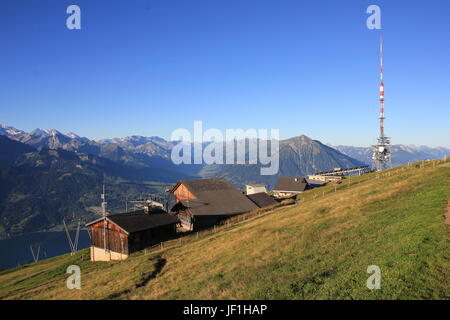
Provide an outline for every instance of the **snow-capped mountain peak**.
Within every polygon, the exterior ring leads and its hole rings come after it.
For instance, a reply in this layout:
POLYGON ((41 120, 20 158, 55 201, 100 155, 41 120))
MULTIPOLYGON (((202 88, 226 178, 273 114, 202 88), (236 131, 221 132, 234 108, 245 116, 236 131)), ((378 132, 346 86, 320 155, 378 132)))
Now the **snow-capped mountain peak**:
POLYGON ((81 137, 76 134, 72 132, 70 132, 65 135, 72 139, 77 139, 81 137))
POLYGON ((30 135, 35 136, 49 136, 48 130, 40 129, 41 128, 37 128, 31 132, 30 131, 30 135))
POLYGON ((0 134, 11 136, 24 134, 25 132, 21 130, 15 128, 11 126, 1 125, 0 126, 0 134))

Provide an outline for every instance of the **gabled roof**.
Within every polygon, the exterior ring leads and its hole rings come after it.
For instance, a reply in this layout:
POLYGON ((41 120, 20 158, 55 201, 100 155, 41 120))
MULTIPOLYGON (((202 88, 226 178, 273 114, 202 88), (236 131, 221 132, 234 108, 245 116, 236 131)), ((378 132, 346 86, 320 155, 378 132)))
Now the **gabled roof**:
POLYGON ((244 213, 258 208, 255 204, 244 195, 241 191, 236 188, 224 178, 210 178, 206 179, 182 180, 171 190, 173 191, 181 184, 185 185, 193 195, 195 195, 196 199, 182 200, 182 204, 194 215, 234 215, 244 213))
POLYGON ((278 202, 272 197, 266 193, 265 192, 261 192, 259 193, 258 193, 247 195, 248 198, 259 207, 262 208, 277 204, 278 202))
POLYGON ((225 190, 218 190, 199 192, 196 193, 197 199, 182 200, 182 204, 187 207, 190 212, 194 215, 236 215, 257 209, 259 208, 239 190, 235 189, 227 189, 225 190))
MULTIPOLYGON (((115 214, 107 216, 106 219, 107 219, 118 226, 128 234, 146 230, 162 226, 176 224, 180 222, 175 216, 167 213, 153 213, 147 214, 141 210, 135 212, 115 214)), ((85 225, 89 226, 99 221, 104 220, 101 218, 88 223, 85 225)))
POLYGON ((234 186, 229 183, 226 179, 222 178, 204 178, 206 179, 201 179, 181 180, 172 188, 171 192, 175 191, 179 185, 184 184, 189 190, 189 191, 195 195, 198 195, 195 193, 200 192, 218 190, 235 189, 234 186))
POLYGON ((305 178, 301 177, 290 177, 282 176, 278 181, 278 182, 273 190, 274 191, 278 191, 297 192, 301 192, 307 189, 308 185, 308 184, 305 178))

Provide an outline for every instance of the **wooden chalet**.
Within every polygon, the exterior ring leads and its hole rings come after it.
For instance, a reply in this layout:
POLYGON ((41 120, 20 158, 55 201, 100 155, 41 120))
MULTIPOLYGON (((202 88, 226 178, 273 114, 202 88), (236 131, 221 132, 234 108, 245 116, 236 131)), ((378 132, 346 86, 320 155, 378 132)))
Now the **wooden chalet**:
POLYGON ((181 225, 184 230, 190 231, 213 225, 221 220, 257 209, 259 207, 240 191, 223 178, 210 178, 204 179, 183 180, 179 182, 169 191, 174 194, 177 203, 172 209, 181 222, 181 225))
POLYGON ((160 209, 150 211, 143 210, 127 213, 109 215, 86 224, 89 229, 91 240, 91 249, 90 251, 91 261, 105 261, 126 259, 133 252, 138 251, 173 237, 176 233, 179 222, 178 218, 171 214, 167 213, 161 213, 160 209))
POLYGON ((294 196, 297 194, 301 193, 309 188, 309 184, 304 177, 291 177, 283 176, 279 178, 279 179, 276 185, 273 190, 274 196, 278 198, 285 198, 294 196))

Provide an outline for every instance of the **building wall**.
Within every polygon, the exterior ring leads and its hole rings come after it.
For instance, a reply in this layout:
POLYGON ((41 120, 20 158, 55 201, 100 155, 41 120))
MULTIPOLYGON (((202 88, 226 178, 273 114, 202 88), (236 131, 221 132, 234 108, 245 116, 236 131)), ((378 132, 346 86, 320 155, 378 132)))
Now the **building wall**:
POLYGON ((109 228, 115 224, 108 223, 108 228, 106 232, 106 249, 105 251, 104 242, 103 223, 99 224, 96 224, 90 228, 91 236, 91 261, 105 261, 126 259, 128 255, 172 238, 176 235, 176 224, 167 225, 129 234, 131 235, 109 228))
POLYGON ((224 219, 232 217, 232 215, 226 215, 228 216, 220 215, 198 215, 194 217, 194 230, 211 227, 217 224, 224 219))
MULTIPOLYGON (((124 254, 129 254, 128 235, 122 230, 114 224, 108 221, 107 220, 106 229, 106 249, 111 250, 115 252, 120 252, 124 254)), ((99 248, 105 248, 104 239, 104 219, 90 226, 91 240, 91 244, 99 248)))
POLYGON ((189 199, 196 199, 196 198, 188 189, 185 185, 181 184, 180 184, 176 190, 172 193, 176 196, 177 201, 189 199))
POLYGON ((338 181, 342 180, 342 177, 340 176, 331 176, 315 175, 311 175, 307 177, 312 180, 324 181, 327 182, 338 181))
POLYGON ((176 235, 176 225, 175 224, 171 225, 167 225, 138 232, 130 234, 128 239, 129 249, 129 254, 143 249, 154 245, 172 238, 176 235))
POLYGON ((205 228, 211 227, 217 224, 222 221, 235 215, 196 215, 192 218, 190 214, 183 211, 179 211, 177 215, 181 222, 183 229, 187 231, 194 231, 205 228))
POLYGON ((265 193, 267 192, 266 188, 263 186, 259 187, 251 186, 247 185, 246 188, 246 194, 248 195, 258 193, 264 192, 265 193))
POLYGON ((301 192, 294 192, 278 191, 272 191, 274 192, 274 196, 277 197, 290 197, 300 193, 303 193, 301 192))
POLYGON ((123 260, 128 258, 128 255, 119 252, 115 252, 110 250, 104 250, 104 248, 99 248, 91 245, 90 249, 90 253, 91 261, 104 261, 119 260, 123 260))
POLYGON ((317 175, 310 175, 309 174, 308 179, 320 181, 325 181, 325 176, 317 175))
POLYGON ((185 212, 179 212, 177 216, 181 223, 182 228, 188 231, 192 231, 193 229, 193 222, 191 216, 185 212))

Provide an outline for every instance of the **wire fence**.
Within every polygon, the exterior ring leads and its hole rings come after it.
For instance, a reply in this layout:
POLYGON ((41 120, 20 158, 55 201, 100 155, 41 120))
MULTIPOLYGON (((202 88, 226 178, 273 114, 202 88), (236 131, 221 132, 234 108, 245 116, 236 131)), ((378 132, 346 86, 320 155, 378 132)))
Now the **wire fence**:
POLYGON ((293 199, 288 199, 274 205, 252 211, 223 220, 211 227, 196 231, 183 233, 179 234, 177 238, 167 240, 146 248, 134 254, 146 255, 154 253, 160 250, 179 247, 214 234, 218 232, 235 226, 243 222, 248 221, 257 217, 261 217, 272 213, 278 209, 293 205, 297 202, 293 199))
POLYGON ((367 173, 360 176, 354 176, 350 179, 345 179, 337 183, 330 183, 329 185, 315 189, 310 192, 298 196, 299 202, 307 202, 317 200, 334 193, 345 190, 351 187, 351 186, 363 184, 367 182, 377 180, 381 182, 385 179, 396 176, 402 176, 406 177, 411 171, 413 169, 434 167, 450 161, 450 157, 445 157, 440 160, 426 160, 401 166, 390 169, 384 171, 367 173))

